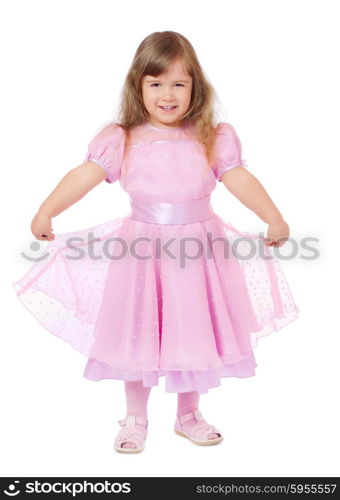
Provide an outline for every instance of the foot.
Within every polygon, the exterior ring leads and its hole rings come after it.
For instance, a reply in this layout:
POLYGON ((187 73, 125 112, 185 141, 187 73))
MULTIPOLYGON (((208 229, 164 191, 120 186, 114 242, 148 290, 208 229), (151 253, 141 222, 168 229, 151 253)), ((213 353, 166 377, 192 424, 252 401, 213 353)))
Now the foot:
POLYGON ((118 421, 122 428, 118 433, 116 437, 114 446, 117 451, 125 453, 136 453, 143 450, 147 433, 148 422, 147 418, 141 415, 128 415, 122 420, 118 421))
MULTIPOLYGON (((197 422, 198 421, 195 417, 194 413, 192 412, 190 412, 190 414, 191 418, 189 420, 182 422, 181 426, 184 431, 188 433, 190 433, 190 431, 197 422)), ((209 433, 207 437, 209 438, 207 439, 215 439, 221 436, 219 435, 221 434, 213 433, 209 433)))
POLYGON ((189 412, 181 416, 177 415, 174 430, 178 434, 188 438, 196 444, 204 445, 217 444, 223 440, 222 433, 213 426, 208 424, 204 419, 200 411, 196 409, 195 411, 189 412))

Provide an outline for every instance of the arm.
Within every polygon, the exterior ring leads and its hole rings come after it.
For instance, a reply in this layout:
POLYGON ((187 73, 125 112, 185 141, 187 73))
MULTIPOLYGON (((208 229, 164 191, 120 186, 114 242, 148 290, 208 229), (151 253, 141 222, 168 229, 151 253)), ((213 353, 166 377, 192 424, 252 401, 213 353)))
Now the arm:
POLYGON ((54 238, 51 226, 51 218, 59 214, 85 196, 92 188, 105 179, 106 175, 105 171, 98 165, 91 161, 87 161, 68 172, 61 180, 55 188, 41 205, 31 224, 31 230, 36 238, 42 240, 54 238))
POLYGON ((92 188, 105 179, 106 175, 103 169, 91 161, 87 161, 67 173, 62 179, 56 187, 41 205, 39 211, 50 217, 54 217, 84 197, 92 188))
POLYGON ((243 203, 246 207, 250 209, 265 222, 269 224, 267 237, 273 241, 267 245, 281 246, 287 239, 289 235, 289 226, 284 220, 281 214, 269 196, 265 189, 255 176, 242 167, 236 167, 222 174, 221 179, 226 188, 243 203), (276 242, 280 239, 281 243, 276 242))

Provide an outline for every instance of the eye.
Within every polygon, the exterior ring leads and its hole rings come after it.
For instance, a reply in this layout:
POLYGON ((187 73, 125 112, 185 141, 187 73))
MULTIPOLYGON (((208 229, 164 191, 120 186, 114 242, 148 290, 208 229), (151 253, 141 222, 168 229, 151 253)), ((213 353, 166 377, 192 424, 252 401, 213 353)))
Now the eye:
MULTIPOLYGON (((158 83, 152 83, 151 86, 152 87, 156 85, 161 85, 158 83)), ((184 87, 184 85, 180 83, 175 84, 182 87, 184 87)))

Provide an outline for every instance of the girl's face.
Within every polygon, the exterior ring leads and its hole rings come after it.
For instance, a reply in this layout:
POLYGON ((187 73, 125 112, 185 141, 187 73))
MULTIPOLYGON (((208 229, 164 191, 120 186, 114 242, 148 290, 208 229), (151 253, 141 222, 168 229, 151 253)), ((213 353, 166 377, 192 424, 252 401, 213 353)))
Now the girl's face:
POLYGON ((181 126, 180 122, 181 118, 189 108, 192 88, 192 79, 185 70, 182 60, 178 59, 172 63, 167 71, 161 74, 156 77, 148 75, 142 76, 142 93, 144 104, 149 114, 149 123, 156 127, 166 129, 181 126), (163 108, 171 106, 170 110, 163 108))

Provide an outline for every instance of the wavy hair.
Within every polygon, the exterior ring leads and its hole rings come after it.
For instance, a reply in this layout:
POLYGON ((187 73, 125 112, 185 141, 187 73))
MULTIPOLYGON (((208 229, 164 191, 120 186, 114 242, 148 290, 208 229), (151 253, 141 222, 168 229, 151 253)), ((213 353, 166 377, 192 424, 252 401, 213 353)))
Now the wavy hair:
POLYGON ((144 105, 141 86, 142 77, 146 75, 157 76, 168 70, 171 63, 178 58, 182 60, 188 73, 192 78, 192 89, 190 105, 187 111, 181 118, 183 125, 195 124, 196 137, 202 143, 209 165, 214 161, 214 145, 216 134, 216 124, 215 104, 218 100, 216 93, 202 69, 193 46, 183 35, 173 31, 153 32, 143 40, 138 47, 124 82, 122 90, 117 122, 126 131, 128 144, 130 129, 143 123, 148 119, 148 113, 144 105))

